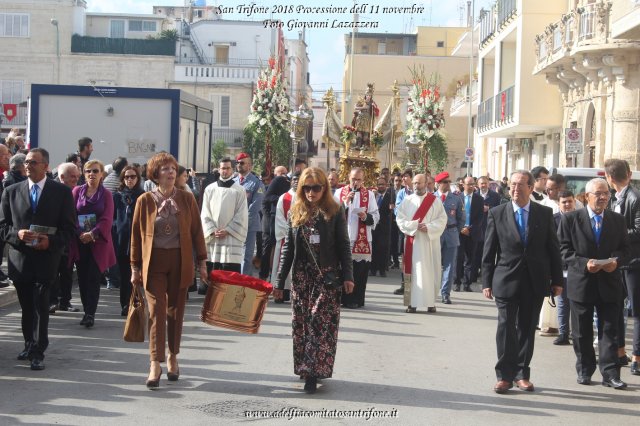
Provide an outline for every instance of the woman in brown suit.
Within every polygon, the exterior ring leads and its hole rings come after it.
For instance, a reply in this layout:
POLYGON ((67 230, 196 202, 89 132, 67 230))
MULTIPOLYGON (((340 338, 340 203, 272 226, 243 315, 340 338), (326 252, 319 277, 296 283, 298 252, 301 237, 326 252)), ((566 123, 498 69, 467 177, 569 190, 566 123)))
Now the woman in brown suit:
POLYGON ((133 218, 130 253, 132 272, 131 284, 144 286, 150 316, 149 327, 150 370, 146 384, 148 388, 158 388, 162 371, 160 363, 165 361, 165 340, 168 339, 169 353, 167 360, 167 378, 171 381, 178 380, 179 372, 177 356, 179 352, 187 290, 193 281, 193 261, 195 252, 201 280, 207 283, 206 259, 207 255, 198 206, 192 194, 175 188, 178 165, 174 157, 167 153, 158 153, 148 161, 147 176, 156 183, 157 188, 140 196, 137 201, 133 218))

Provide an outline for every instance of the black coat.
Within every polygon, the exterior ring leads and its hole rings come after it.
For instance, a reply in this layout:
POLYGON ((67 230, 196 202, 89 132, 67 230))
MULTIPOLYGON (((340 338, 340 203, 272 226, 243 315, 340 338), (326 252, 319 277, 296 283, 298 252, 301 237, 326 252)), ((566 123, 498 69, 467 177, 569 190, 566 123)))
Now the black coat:
MULTIPOLYGON (((321 245, 320 256, 316 260, 321 268, 333 266, 340 270, 340 275, 344 281, 353 281, 353 269, 350 244, 344 210, 341 206, 339 211, 327 223, 321 214, 317 224, 321 245)), ((292 227, 289 219, 289 228, 281 251, 280 266, 277 276, 276 289, 284 289, 286 279, 294 262, 298 261, 299 249, 307 244, 299 232, 299 227, 292 227)))
MULTIPOLYGON (((471 199, 470 226, 470 237, 475 242, 481 241, 483 237, 484 231, 483 223, 484 217, 484 200, 482 196, 474 192, 471 199)), ((465 195, 463 191, 460 195, 464 207, 465 204, 465 195)))
POLYGON ((496 297, 511 298, 519 294, 520 286, 530 283, 536 296, 543 297, 550 294, 550 285, 563 286, 563 277, 560 250, 552 212, 550 208, 531 202, 527 224, 527 247, 522 244, 514 214, 512 202, 489 209, 482 264, 482 288, 491 288, 496 297))
POLYGON ((2 185, 4 189, 14 184, 27 180, 27 177, 16 171, 11 171, 7 177, 2 181, 2 185))
POLYGON ((75 233, 77 221, 75 206, 70 188, 51 179, 47 179, 39 199, 36 212, 32 213, 29 190, 29 181, 24 181, 8 187, 4 190, 0 204, 0 238, 11 245, 8 256, 8 269, 10 278, 17 282, 25 283, 32 282, 49 283, 53 281, 57 273, 61 256, 66 246, 75 233), (56 233, 49 236, 49 248, 45 250, 35 250, 18 238, 18 231, 22 229, 29 229, 30 225, 57 227, 56 233))
MULTIPOLYGON (((485 205, 489 207, 489 209, 493 208, 501 204, 501 199, 500 195, 496 192, 489 189, 486 196, 483 200, 485 205)), ((484 213, 484 207, 483 210, 483 216, 481 226, 481 233, 480 238, 484 241, 487 224, 488 215, 488 211, 484 213)), ((477 194, 482 198, 480 191, 477 191, 477 194)))
POLYGON ((629 185, 627 189, 621 197, 621 208, 620 212, 624 217, 631 251, 630 258, 626 267, 635 269, 640 268, 640 191, 629 185))
POLYGON ((584 303, 594 303, 601 301, 608 303, 615 303, 622 299, 623 292, 621 272, 619 268, 610 273, 601 270, 596 273, 589 273, 586 268, 589 259, 606 259, 612 257, 618 257, 618 264, 623 265, 627 262, 630 251, 629 241, 623 216, 610 210, 605 210, 603 215, 600 244, 596 244, 587 207, 563 215, 558 232, 563 259, 568 264, 567 295, 569 299, 584 303))
POLYGON ((125 189, 113 193, 114 205, 113 236, 114 246, 117 257, 122 257, 129 256, 130 252, 130 243, 132 228, 133 214, 138 197, 145 192, 139 185, 132 190, 125 189))

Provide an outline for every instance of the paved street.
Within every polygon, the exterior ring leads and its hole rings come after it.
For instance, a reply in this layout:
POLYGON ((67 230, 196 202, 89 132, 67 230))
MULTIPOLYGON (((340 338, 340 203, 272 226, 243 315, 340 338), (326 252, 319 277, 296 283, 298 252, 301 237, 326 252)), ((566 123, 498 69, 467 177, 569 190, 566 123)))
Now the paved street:
MULTIPOLYGON (((259 335, 248 335, 204 325, 197 319, 203 296, 193 296, 188 303, 180 363, 181 380, 170 384, 163 375, 160 391, 148 391, 144 385, 148 369, 147 345, 122 342, 123 319, 119 315, 118 292, 104 290, 93 330, 78 325, 82 314, 64 312, 52 316, 45 371, 35 373, 15 357, 22 347, 17 303, 0 309, 0 424, 63 424, 67 425, 158 424, 206 425, 248 421, 244 410, 382 410, 398 416, 394 419, 370 419, 369 424, 550 424, 635 425, 640 414, 640 377, 631 376, 627 367, 621 375, 630 385, 627 391, 616 391, 597 384, 588 387, 576 384, 572 347, 554 347, 550 337, 538 337, 532 368, 533 394, 515 390, 504 396, 493 394, 495 353, 495 308, 492 302, 483 300, 479 292, 453 294, 453 305, 437 305, 437 314, 405 314, 400 297, 391 294, 399 279, 399 272, 392 271, 389 278, 370 278, 366 309, 354 311, 343 310, 334 378, 323 381, 316 395, 306 395, 302 390, 303 382, 293 375, 289 305, 269 304, 259 335)), ((296 420, 316 424, 327 420, 305 418, 296 420)), ((261 420, 265 424, 283 423, 282 419, 261 420)), ((336 421, 345 424, 355 421, 344 418, 336 421)), ((74 303, 81 304, 74 293, 74 303)))

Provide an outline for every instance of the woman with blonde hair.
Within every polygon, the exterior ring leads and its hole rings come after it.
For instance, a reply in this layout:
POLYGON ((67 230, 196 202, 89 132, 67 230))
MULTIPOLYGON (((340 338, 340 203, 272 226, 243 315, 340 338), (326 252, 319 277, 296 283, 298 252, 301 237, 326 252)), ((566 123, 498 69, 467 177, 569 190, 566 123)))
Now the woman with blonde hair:
POLYGON ((325 173, 319 168, 311 167, 302 171, 296 193, 296 202, 291 208, 288 232, 283 245, 274 298, 282 298, 286 278, 292 268, 291 294, 293 315, 292 324, 293 330, 294 372, 305 380, 305 391, 312 394, 316 391, 318 379, 331 378, 336 354, 342 288, 347 293, 351 293, 354 287, 350 244, 347 229, 344 209, 335 202, 325 173))
POLYGON ((84 164, 85 184, 73 188, 72 192, 78 217, 78 221, 75 239, 70 242, 69 251, 70 262, 75 262, 81 299, 84 310, 84 316, 80 323, 88 328, 93 327, 100 294, 101 275, 108 269, 116 263, 111 231, 113 220, 114 203, 112 193, 102 185, 103 180, 104 164, 97 160, 91 160, 84 164))
POLYGON ((158 387, 162 370, 159 363, 167 361, 167 379, 175 382, 179 377, 178 355, 180 347, 187 291, 193 280, 195 251, 201 280, 207 283, 206 259, 207 255, 199 210, 195 199, 191 193, 175 188, 178 165, 173 155, 163 152, 155 155, 148 161, 147 176, 157 186, 153 190, 140 195, 136 203, 133 216, 130 248, 131 282, 134 286, 143 285, 149 309, 149 336, 150 370, 146 385, 150 390, 158 387), (165 340, 168 341, 169 354, 167 359, 165 352, 165 340))

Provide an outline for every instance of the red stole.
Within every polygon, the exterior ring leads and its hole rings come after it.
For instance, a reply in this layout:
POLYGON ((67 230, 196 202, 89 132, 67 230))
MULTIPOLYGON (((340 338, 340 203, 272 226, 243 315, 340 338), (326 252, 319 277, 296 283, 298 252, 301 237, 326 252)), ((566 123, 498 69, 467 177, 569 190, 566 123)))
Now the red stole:
POLYGON ((288 217, 288 213, 290 209, 292 201, 292 194, 288 192, 287 191, 284 195, 283 200, 283 205, 284 215, 286 219, 288 217))
MULTIPOLYGON (((405 248, 403 258, 403 269, 405 274, 411 274, 412 270, 412 254, 413 248, 414 236, 405 235, 405 248)), ((436 198, 432 193, 427 193, 421 204, 413 216, 412 220, 418 220, 419 224, 423 220, 430 209, 432 205, 436 198)))
MULTIPOLYGON (((367 234, 367 227, 363 221, 358 220, 358 225, 357 238, 352 249, 352 254, 367 255, 371 255, 371 246, 368 241, 367 234)), ((364 187, 360 187, 359 191, 360 193, 360 207, 368 211, 369 197, 369 191, 364 187)), ((346 186, 341 189, 340 198, 341 202, 344 204, 350 192, 350 186, 346 186)))

